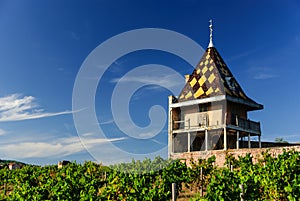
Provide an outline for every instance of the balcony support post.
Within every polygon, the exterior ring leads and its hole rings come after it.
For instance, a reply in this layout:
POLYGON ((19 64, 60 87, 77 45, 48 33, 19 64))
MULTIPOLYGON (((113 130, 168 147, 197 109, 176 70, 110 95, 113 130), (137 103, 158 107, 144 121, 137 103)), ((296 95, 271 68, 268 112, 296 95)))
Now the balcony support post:
POLYGON ((239 149, 239 131, 237 131, 237 138, 236 145, 236 149, 239 149))
POLYGON ((261 148, 261 135, 258 136, 259 142, 259 148, 261 148))
POLYGON ((209 130, 205 129, 205 151, 209 150, 208 149, 208 131, 209 130))
POLYGON ((251 148, 251 142, 250 133, 248 133, 248 148, 251 148))
POLYGON ((226 126, 224 126, 224 150, 227 150, 227 139, 226 126))
POLYGON ((190 139, 191 141, 190 132, 188 132, 188 152, 192 151, 191 150, 190 151, 191 143, 190 139))
POLYGON ((174 127, 173 120, 173 112, 171 107, 170 106, 171 102, 172 103, 173 96, 169 96, 168 99, 169 103, 168 110, 168 157, 170 158, 172 153, 174 152, 174 148, 173 143, 174 145, 173 127, 174 127))

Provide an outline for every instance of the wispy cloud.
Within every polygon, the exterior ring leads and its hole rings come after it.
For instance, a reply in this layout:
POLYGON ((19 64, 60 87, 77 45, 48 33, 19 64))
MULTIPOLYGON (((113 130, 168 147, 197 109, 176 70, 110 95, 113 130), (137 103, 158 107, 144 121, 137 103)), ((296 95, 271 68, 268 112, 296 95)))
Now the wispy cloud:
POLYGON ((155 143, 163 145, 167 145, 168 144, 162 141, 159 141, 155 139, 151 139, 151 141, 155 142, 155 143))
POLYGON ((124 66, 126 62, 126 60, 124 59, 120 60, 116 60, 111 66, 108 70, 112 73, 120 73, 124 71, 124 66))
POLYGON ((182 84, 179 82, 174 82, 174 78, 175 80, 177 77, 177 75, 173 74, 175 75, 167 75, 161 76, 163 75, 157 76, 151 76, 147 75, 139 76, 128 76, 121 78, 116 78, 111 80, 111 83, 124 82, 122 83, 131 82, 137 82, 147 84, 153 84, 155 83, 156 85, 168 87, 172 87, 182 84))
MULTIPOLYGON (((149 68, 143 67, 144 68, 139 68, 127 74, 120 78, 115 78, 109 81, 115 84, 121 85, 124 90, 121 90, 124 92, 127 88, 130 89, 134 88, 138 89, 138 87, 144 87, 144 91, 145 89, 149 90, 148 96, 153 92, 159 92, 163 90, 167 89, 174 93, 174 94, 178 94, 184 84, 184 78, 178 73, 172 70, 165 68, 154 66, 151 70, 150 66, 149 68)), ((146 93, 142 92, 138 93, 136 92, 132 98, 135 100, 139 100, 141 96, 145 97, 146 93)))
POLYGON ((32 96, 23 96, 22 98, 20 94, 12 94, 7 96, 0 98, 0 122, 18 121, 25 120, 42 118, 72 113, 72 111, 68 111, 56 112, 52 113, 50 112, 46 112, 35 103, 35 98, 32 96))
POLYGON ((279 75, 275 72, 274 71, 274 70, 268 67, 253 67, 249 69, 248 72, 252 77, 253 79, 262 80, 274 78, 279 77, 279 75))
POLYGON ((143 90, 137 91, 135 92, 131 98, 132 101, 136 101, 146 97, 152 96, 154 95, 150 92, 157 91, 155 92, 160 92, 166 89, 163 88, 163 87, 155 85, 148 85, 143 88, 143 90))
POLYGON ((73 31, 71 31, 70 34, 71 39, 76 40, 76 41, 80 40, 80 36, 76 33, 73 31))
POLYGON ((144 138, 150 138, 155 136, 155 133, 151 132, 143 132, 145 133, 141 133, 140 132, 139 137, 144 138))
POLYGON ((6 131, 2 129, 0 129, 0 136, 3 135, 7 134, 7 131, 6 131))
POLYGON ((105 125, 114 123, 114 119, 108 119, 110 120, 103 121, 99 121, 99 125, 105 125))
POLYGON ((124 140, 126 138, 114 138, 110 139, 100 138, 96 138, 84 139, 85 146, 83 146, 81 141, 79 137, 74 136, 72 137, 55 139, 57 140, 54 142, 47 142, 43 141, 37 142, 22 142, 11 144, 5 144, 0 146, 0 152, 5 154, 6 157, 23 159, 30 158, 53 157, 61 156, 60 157, 66 156, 84 151, 87 148, 92 148, 101 144, 108 143, 108 142, 124 140))
POLYGON ((240 59, 244 57, 246 57, 256 52, 258 50, 256 49, 253 50, 249 50, 238 54, 231 57, 225 60, 228 62, 234 61, 240 59))
POLYGON ((270 74, 259 72, 261 73, 259 73, 252 78, 256 79, 261 80, 274 78, 279 77, 278 75, 274 74, 270 74))

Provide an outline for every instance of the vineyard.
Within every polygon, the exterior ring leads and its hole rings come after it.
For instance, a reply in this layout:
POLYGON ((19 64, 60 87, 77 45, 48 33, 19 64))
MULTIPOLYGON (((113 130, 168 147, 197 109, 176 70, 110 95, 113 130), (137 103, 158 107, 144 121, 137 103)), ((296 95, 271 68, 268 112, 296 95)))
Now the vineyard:
POLYGON ((243 185, 244 189, 243 196, 245 200, 300 200, 300 160, 299 153, 295 151, 284 151, 284 153, 275 157, 267 152, 263 153, 263 157, 258 162, 254 164, 251 156, 249 155, 236 159, 229 154, 226 159, 226 167, 221 168, 213 166, 215 159, 214 157, 204 160, 195 161, 191 162, 191 167, 188 167, 183 163, 178 160, 175 161, 167 160, 158 157, 153 160, 148 159, 115 165, 110 167, 100 165, 92 162, 88 162, 81 164, 71 163, 59 169, 56 165, 42 167, 27 165, 20 169, 12 170, 6 168, 0 169, 0 200, 115 200, 142 201, 151 200, 158 201, 170 200, 172 196, 171 191, 172 182, 177 184, 177 193, 181 200, 239 200, 242 192, 240 186, 243 185), (191 195, 184 197, 184 191, 194 192, 191 195))

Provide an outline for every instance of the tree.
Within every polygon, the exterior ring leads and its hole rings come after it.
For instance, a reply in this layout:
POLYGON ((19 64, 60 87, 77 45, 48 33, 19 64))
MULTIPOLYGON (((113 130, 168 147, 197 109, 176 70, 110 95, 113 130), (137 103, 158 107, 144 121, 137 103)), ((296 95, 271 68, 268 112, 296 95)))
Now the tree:
POLYGON ((284 141, 282 137, 277 137, 276 139, 275 137, 275 142, 278 143, 289 143, 286 141, 284 141))

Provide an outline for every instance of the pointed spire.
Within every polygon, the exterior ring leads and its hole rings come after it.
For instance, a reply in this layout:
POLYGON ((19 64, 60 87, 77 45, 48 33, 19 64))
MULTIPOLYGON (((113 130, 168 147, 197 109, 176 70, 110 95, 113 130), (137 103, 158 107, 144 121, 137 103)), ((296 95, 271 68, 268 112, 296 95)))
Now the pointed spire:
POLYGON ((213 42, 213 38, 212 40, 213 35, 212 34, 213 30, 212 19, 208 22, 210 22, 209 29, 210 27, 210 41, 208 47, 209 48, 210 47, 214 47, 213 42))

